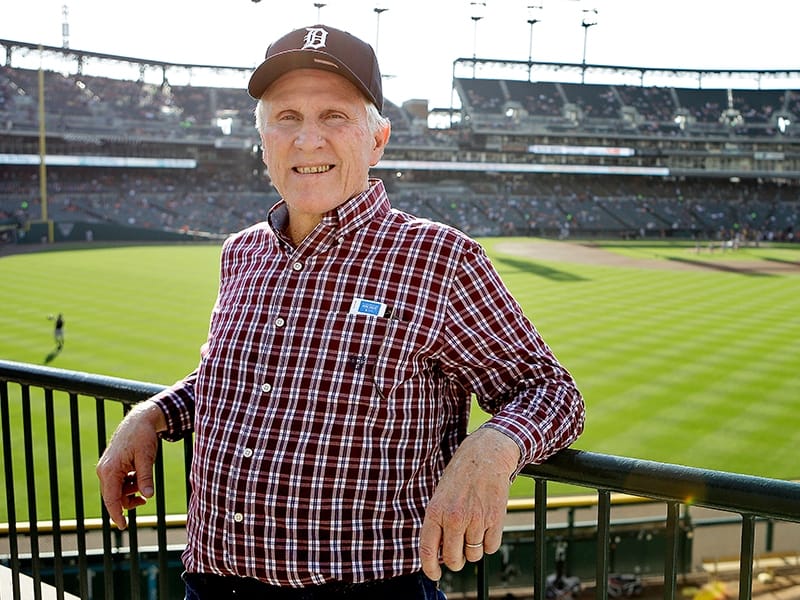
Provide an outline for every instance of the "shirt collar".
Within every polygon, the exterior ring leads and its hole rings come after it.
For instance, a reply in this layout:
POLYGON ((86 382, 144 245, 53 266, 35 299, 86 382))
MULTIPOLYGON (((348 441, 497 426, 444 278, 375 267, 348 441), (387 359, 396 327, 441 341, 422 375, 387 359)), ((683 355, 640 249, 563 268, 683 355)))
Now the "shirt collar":
POLYGON ((347 235, 361 227, 376 217, 386 214, 390 208, 389 200, 382 179, 369 179, 368 188, 363 192, 349 199, 323 217, 321 224, 329 228, 334 228, 339 236, 347 235))
MULTIPOLYGON (((324 215, 318 228, 323 227, 329 230, 334 230, 338 239, 357 230, 376 217, 389 213, 390 203, 382 180, 375 178, 370 178, 366 190, 352 197, 324 215)), ((287 240, 286 236, 283 232, 288 224, 288 211, 285 201, 281 200, 270 209, 268 216, 268 222, 275 233, 280 239, 287 240)))

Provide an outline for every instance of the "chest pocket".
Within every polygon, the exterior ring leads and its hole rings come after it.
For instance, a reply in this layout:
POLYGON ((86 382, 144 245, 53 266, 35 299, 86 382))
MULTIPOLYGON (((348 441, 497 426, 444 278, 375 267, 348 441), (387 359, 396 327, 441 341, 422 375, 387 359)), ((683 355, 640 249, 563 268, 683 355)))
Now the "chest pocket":
POLYGON ((379 398, 385 398, 395 388, 421 370, 430 341, 427 330, 415 323, 388 318, 365 315, 336 314, 328 324, 322 336, 320 347, 325 349, 321 357, 323 370, 330 377, 333 371, 338 373, 343 381, 370 389, 379 398))

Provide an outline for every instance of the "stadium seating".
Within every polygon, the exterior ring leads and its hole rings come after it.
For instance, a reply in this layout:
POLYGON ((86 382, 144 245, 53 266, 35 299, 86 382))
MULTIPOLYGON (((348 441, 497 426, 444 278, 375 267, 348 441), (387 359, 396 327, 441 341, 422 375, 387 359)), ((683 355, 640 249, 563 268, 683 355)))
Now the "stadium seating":
MULTIPOLYGON (((706 161, 698 150, 710 144, 720 156, 732 148, 730 140, 747 137, 749 142, 736 152, 744 156, 767 155, 765 160, 778 161, 784 154, 782 145, 769 146, 776 137, 794 142, 798 127, 779 132, 777 116, 800 122, 800 91, 789 89, 714 89, 457 77, 452 83, 460 99, 460 125, 447 130, 429 129, 404 108, 387 101, 385 111, 392 122, 393 138, 386 157, 399 161, 482 162, 567 165, 659 166, 672 151, 674 164, 696 174, 666 177, 559 174, 486 173, 479 169, 401 173, 377 170, 387 181, 395 205, 424 217, 448 222, 474 235, 693 236, 716 240, 736 234, 752 238, 795 240, 798 221, 798 179, 758 177, 732 181, 729 177, 705 177, 706 161), (632 158, 611 153, 598 159, 566 154, 543 158, 527 149, 541 138, 555 144, 617 144, 635 147, 632 158), (701 136, 697 146, 676 146, 671 140, 701 136)), ((48 217, 58 222, 107 223, 166 231, 200 231, 224 235, 261 219, 277 197, 261 166, 253 123, 254 102, 240 89, 193 85, 156 84, 112 77, 44 71, 49 154, 192 160, 195 169, 49 167, 48 217)), ((34 155, 38 150, 38 71, 6 65, 0 68, 0 156, 34 155)), ((37 167, 29 163, 0 170, 0 223, 24 225, 41 217, 37 167)))

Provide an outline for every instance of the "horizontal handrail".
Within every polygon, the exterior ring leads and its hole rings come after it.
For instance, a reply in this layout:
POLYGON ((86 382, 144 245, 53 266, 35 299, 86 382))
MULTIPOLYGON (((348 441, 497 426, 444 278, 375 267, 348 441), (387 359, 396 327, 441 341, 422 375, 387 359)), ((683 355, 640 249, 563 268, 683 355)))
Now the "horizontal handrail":
POLYGON ((118 400, 127 403, 134 403, 142 400, 163 390, 166 386, 158 384, 69 370, 5 360, 0 360, 0 379, 36 387, 69 392, 92 397, 118 400))
POLYGON ((638 459, 568 449, 561 452, 542 465, 529 465, 522 472, 533 477, 596 488, 600 490, 619 491, 665 501, 675 501, 689 505, 789 521, 800 521, 800 483, 741 474, 730 473, 638 459))

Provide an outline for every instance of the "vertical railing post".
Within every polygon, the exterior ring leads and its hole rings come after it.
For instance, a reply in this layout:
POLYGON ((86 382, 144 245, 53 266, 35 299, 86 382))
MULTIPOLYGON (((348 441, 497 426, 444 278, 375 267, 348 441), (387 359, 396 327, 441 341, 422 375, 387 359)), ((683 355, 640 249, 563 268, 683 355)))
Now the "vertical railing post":
POLYGON ((41 600, 42 596, 41 561, 41 556, 39 544, 38 519, 35 475, 36 467, 34 459, 33 432, 31 409, 30 387, 22 384, 21 389, 22 415, 24 438, 24 450, 26 469, 26 489, 27 493, 31 559, 34 600, 41 600))
POLYGON ((56 444, 55 421, 53 390, 45 389, 44 393, 45 415, 45 427, 46 431, 50 497, 52 528, 52 538, 54 561, 54 575, 56 592, 59 600, 64 599, 63 557, 61 523, 60 490, 58 478, 58 457, 56 444))
MULTIPOLYGON (((114 589, 114 574, 116 561, 113 559, 114 553, 112 546, 112 539, 110 518, 101 496, 100 502, 101 506, 102 534, 103 552, 103 570, 104 596, 105 600, 114 600, 115 596, 114 589)), ((106 427, 106 419, 105 402, 103 398, 95 398, 96 406, 96 421, 98 452, 98 458, 102 455, 106 447, 107 434, 106 427)))
POLYGON ((85 498, 83 486, 82 464, 84 459, 81 450, 80 421, 79 416, 78 396, 74 393, 69 394, 71 436, 73 469, 73 484, 75 495, 76 526, 79 594, 80 598, 87 598, 91 596, 89 588, 88 575, 87 546, 85 519, 85 498))
POLYGON ((21 600, 21 591, 19 583, 19 578, 21 570, 19 555, 14 477, 13 461, 8 392, 8 384, 3 380, 0 384, 0 428, 2 432, 2 439, 4 463, 4 472, 6 488, 6 496, 9 533, 9 542, 12 588, 12 600, 21 600))
POLYGON ((755 515, 742 515, 741 547, 740 554, 739 593, 738 600, 750 600, 752 595, 753 565, 754 559, 755 537, 755 515))
POLYGON ((485 555, 476 563, 477 581, 477 600, 489 600, 489 595, 488 574, 486 568, 486 560, 485 555))
POLYGON ((157 521, 158 565, 158 585, 159 597, 164 599, 169 598, 168 563, 166 517, 166 499, 164 466, 163 447, 162 442, 159 441, 155 465, 155 497, 157 521))
POLYGON ((677 580, 677 568, 679 536, 679 514, 680 504, 676 502, 668 502, 667 506, 666 537, 666 543, 664 567, 664 600, 674 600, 676 596, 677 580))
POLYGON ((141 567, 139 547, 137 513, 137 509, 128 509, 128 527, 127 531, 128 535, 129 564, 130 568, 129 577, 129 586, 131 598, 141 598, 141 586, 140 579, 141 567))
POLYGON ((611 507, 610 492, 606 490, 598 490, 597 525, 597 545, 595 595, 596 599, 603 599, 608 598, 608 582, 610 547, 610 519, 611 507))
POLYGON ((534 598, 545 599, 546 587, 546 540, 547 518, 547 479, 536 478, 534 490, 534 564, 533 568, 534 582, 534 598))

